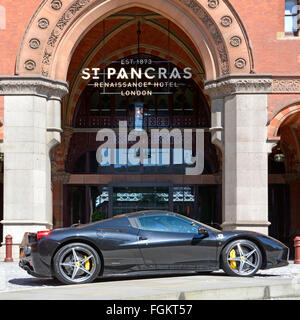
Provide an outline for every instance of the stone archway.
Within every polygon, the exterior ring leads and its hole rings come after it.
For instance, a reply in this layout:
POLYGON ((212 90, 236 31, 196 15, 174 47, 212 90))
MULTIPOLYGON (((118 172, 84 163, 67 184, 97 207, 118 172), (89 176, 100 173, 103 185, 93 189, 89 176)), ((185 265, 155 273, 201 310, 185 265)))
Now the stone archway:
POLYGON ((191 0, 167 1, 155 0, 150 2, 145 0, 112 0, 108 1, 90 0, 49 0, 42 3, 33 16, 25 32, 20 48, 16 66, 16 75, 41 75, 65 82, 69 62, 73 51, 79 41, 90 28, 102 19, 109 15, 124 8, 139 6, 156 12, 166 17, 178 25, 193 41, 205 65, 207 80, 211 80, 226 74, 248 74, 253 71, 253 61, 248 39, 240 20, 227 1, 217 0, 191 0))
POLYGON ((271 140, 275 140, 279 139, 278 132, 278 131, 280 127, 287 118, 296 113, 300 111, 300 106, 299 102, 294 104, 290 105, 282 109, 273 117, 268 126, 268 139, 271 140))
MULTIPOLYGON (((300 177, 300 104, 299 101, 283 107, 270 121, 268 127, 268 139, 276 146, 278 147, 273 150, 272 158, 274 158, 279 147, 285 156, 281 164, 282 167, 281 171, 283 174, 286 187, 289 195, 287 199, 286 210, 281 210, 284 214, 278 214, 277 223, 281 228, 281 235, 286 237, 286 242, 292 245, 294 237, 298 234, 300 226, 299 211, 299 199, 300 177)), ((282 193, 283 195, 282 189, 278 189, 282 193)))

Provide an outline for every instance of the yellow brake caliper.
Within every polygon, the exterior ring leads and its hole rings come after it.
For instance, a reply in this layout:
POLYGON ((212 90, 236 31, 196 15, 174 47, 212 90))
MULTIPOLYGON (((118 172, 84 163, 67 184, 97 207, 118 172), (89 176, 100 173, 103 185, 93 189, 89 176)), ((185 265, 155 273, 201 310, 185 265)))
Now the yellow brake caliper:
MULTIPOLYGON (((90 264, 89 260, 87 260, 84 265, 85 268, 88 272, 90 269, 90 264)), ((88 256, 83 257, 86 259, 87 257, 88 256)))
MULTIPOLYGON (((236 251, 233 249, 232 249, 229 254, 229 257, 232 258, 236 258, 236 251)), ((235 269, 236 267, 236 261, 230 261, 230 265, 232 269, 235 269)))

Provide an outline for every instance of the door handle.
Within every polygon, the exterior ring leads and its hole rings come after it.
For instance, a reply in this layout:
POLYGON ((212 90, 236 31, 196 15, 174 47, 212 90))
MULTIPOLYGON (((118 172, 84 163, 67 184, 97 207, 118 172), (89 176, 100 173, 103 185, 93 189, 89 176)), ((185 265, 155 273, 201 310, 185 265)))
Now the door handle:
POLYGON ((140 236, 139 238, 140 242, 142 240, 148 240, 148 238, 146 237, 140 236))

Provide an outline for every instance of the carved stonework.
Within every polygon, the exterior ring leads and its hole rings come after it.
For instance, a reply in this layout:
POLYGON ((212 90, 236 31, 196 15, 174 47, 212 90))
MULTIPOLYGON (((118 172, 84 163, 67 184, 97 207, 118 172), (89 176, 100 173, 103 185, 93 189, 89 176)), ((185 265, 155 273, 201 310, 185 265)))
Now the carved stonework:
MULTIPOLYGON (((56 50, 58 44, 66 34, 68 27, 73 31, 73 22, 82 16, 89 15, 91 10, 99 10, 99 19, 101 15, 100 6, 107 0, 44 0, 40 5, 39 10, 36 11, 24 34, 24 40, 19 53, 16 66, 16 74, 31 74, 24 67, 24 63, 28 58, 36 62, 35 71, 41 73, 44 77, 53 76, 58 72, 52 65, 54 61, 54 57, 56 50), (36 42, 29 47, 36 50, 28 57, 27 51, 30 40, 37 37, 36 26, 41 29, 46 29, 42 36, 38 38, 41 42, 40 45, 36 42)), ((216 72, 217 76, 230 74, 234 69, 234 62, 230 58, 232 50, 237 46, 241 48, 245 54, 244 58, 247 60, 247 67, 241 71, 244 73, 249 72, 251 67, 251 60, 247 55, 247 48, 249 45, 245 31, 234 11, 227 0, 180 0, 173 3, 174 8, 178 7, 185 11, 191 23, 198 24, 208 32, 213 52, 214 60, 217 60, 216 72), (222 27, 226 27, 230 30, 229 34, 236 36, 240 35, 241 42, 237 39, 227 40, 227 34, 224 38, 222 27), (234 30, 230 29, 233 24, 234 30)), ((248 47, 248 53, 251 57, 251 51, 248 47)), ((60 57, 54 62, 61 61, 60 57)), ((210 69, 212 73, 214 73, 214 69, 210 69)), ((234 52, 233 57, 237 57, 234 52)), ((167 1, 168 5, 172 3, 167 1)), ((135 2, 131 0, 130 3, 135 2)))
POLYGON ((4 76, 0 76, 0 95, 35 95, 44 97, 48 99, 51 98, 60 99, 68 93, 68 84, 64 82, 60 81, 56 81, 49 79, 41 77, 29 76, 24 77, 20 76, 10 76, 12 77, 4 76))
POLYGON ((34 49, 38 49, 40 46, 40 41, 38 39, 34 38, 30 40, 29 43, 30 48, 34 49))
POLYGON ((51 8, 55 10, 60 10, 62 6, 62 2, 59 0, 53 0, 51 3, 51 8))
POLYGON ((48 52, 46 51, 48 50, 46 50, 43 57, 42 62, 44 64, 49 65, 50 63, 50 58, 52 54, 48 52))
POLYGON ((47 70, 43 67, 41 72, 42 74, 42 76, 47 77, 49 76, 49 71, 47 70))
POLYGON ((272 76, 267 76, 263 77, 263 76, 250 75, 248 76, 225 76, 213 81, 207 81, 205 84, 205 92, 212 98, 222 98, 234 94, 238 94, 265 93, 272 93, 272 76))
POLYGON ((245 68, 246 64, 246 60, 242 58, 239 58, 235 60, 235 66, 236 68, 241 69, 245 68))
POLYGON ((234 36, 233 37, 232 36, 230 40, 230 44, 232 47, 236 47, 240 46, 240 45, 242 41, 240 37, 238 36, 234 36))
POLYGON ((208 0, 208 7, 212 9, 214 9, 218 7, 219 5, 219 1, 217 0, 208 0))
MULTIPOLYGON (((66 10, 56 24, 55 28, 52 31, 47 41, 47 46, 44 52, 43 58, 42 61, 42 65, 43 75, 47 77, 49 73, 46 66, 44 65, 50 65, 52 56, 51 51, 52 53, 52 49, 56 44, 64 29, 69 22, 82 8, 90 2, 93 0, 77 0, 66 10)), ((51 7, 53 5, 56 9, 54 10, 59 10, 61 7, 59 3, 61 3, 61 1, 52 1, 51 7)))
MULTIPOLYGON (((222 74, 223 75, 229 74, 230 70, 228 56, 225 44, 224 44, 222 35, 215 23, 212 19, 196 0, 178 0, 182 3, 191 9, 208 29, 215 43, 216 47, 218 51, 220 62, 222 74)), ((208 4, 209 6, 209 3, 213 6, 220 2, 216 1, 209 1, 208 4)))
POLYGON ((230 27, 232 23, 233 22, 231 17, 229 16, 224 16, 222 17, 220 22, 223 27, 230 27))
POLYGON ((69 182, 70 178, 70 174, 66 172, 60 171, 58 171, 52 170, 52 183, 56 183, 67 184, 69 182))
POLYGON ((272 88, 274 92, 279 92, 284 93, 284 92, 288 93, 292 92, 296 93, 300 93, 300 79, 274 79, 273 82, 273 88, 272 88))
POLYGON ((291 78, 285 77, 285 78, 273 76, 265 76, 253 74, 248 76, 225 76, 213 81, 207 81, 205 85, 205 90, 207 94, 214 98, 223 97, 230 94, 239 93, 259 93, 257 92, 266 93, 289 93, 300 94, 300 77, 291 78))
POLYGON ((38 27, 41 29, 47 29, 49 25, 49 20, 45 18, 40 18, 42 19, 39 19, 38 23, 38 27))
POLYGON ((33 71, 36 67, 36 65, 35 61, 31 60, 27 60, 24 65, 25 69, 29 71, 33 71))
POLYGON ((52 31, 50 36, 47 42, 47 45, 50 45, 51 47, 55 47, 56 42, 59 37, 60 33, 58 29, 57 28, 52 31))
POLYGON ((73 127, 69 126, 65 126, 63 129, 63 135, 62 133, 63 143, 63 158, 64 162, 66 161, 70 144, 71 139, 73 135, 73 127))

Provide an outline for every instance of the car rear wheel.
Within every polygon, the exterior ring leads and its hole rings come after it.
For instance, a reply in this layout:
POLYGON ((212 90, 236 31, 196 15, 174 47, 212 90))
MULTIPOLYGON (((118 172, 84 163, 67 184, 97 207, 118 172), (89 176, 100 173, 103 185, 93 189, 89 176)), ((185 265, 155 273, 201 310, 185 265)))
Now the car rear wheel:
POLYGON ((82 243, 72 243, 64 246, 58 250, 53 259, 54 275, 57 279, 63 283, 68 284, 80 284, 92 282, 98 276, 101 269, 101 261, 96 251, 90 246, 86 244, 82 243))
POLYGON ((228 244, 224 249, 222 253, 222 263, 223 269, 228 275, 235 276, 242 276, 240 277, 252 276, 260 269, 262 262, 262 255, 260 250, 256 244, 251 241, 244 239, 239 239, 228 244))

